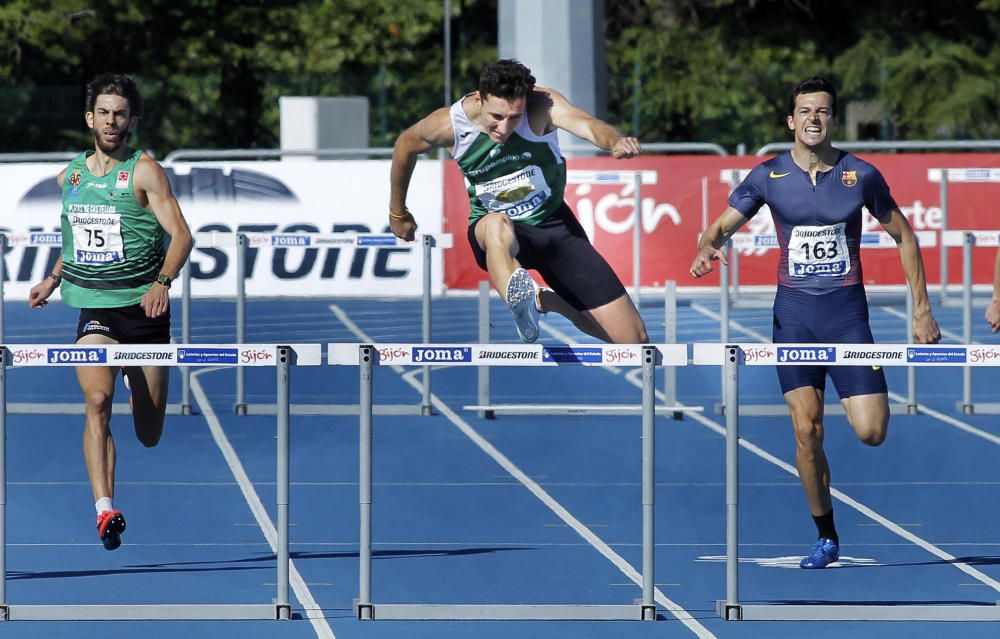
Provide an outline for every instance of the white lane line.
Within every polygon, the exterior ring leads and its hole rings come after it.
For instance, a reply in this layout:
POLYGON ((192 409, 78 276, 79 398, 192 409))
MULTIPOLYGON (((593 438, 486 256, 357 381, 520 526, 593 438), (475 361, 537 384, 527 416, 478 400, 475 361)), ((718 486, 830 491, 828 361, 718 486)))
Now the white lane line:
MULTIPOLYGON (((839 501, 849 506, 903 538, 920 547, 976 579, 1000 592, 1000 583, 965 563, 958 561, 956 557, 906 530, 838 489, 831 488, 831 495, 839 501)), ((798 478, 797 469, 740 437, 741 446, 798 478)), ((696 413, 690 413, 691 417, 724 437, 726 428, 696 413)), ((765 336, 736 322, 730 321, 733 325, 747 334, 753 336, 760 342, 770 342, 765 336)), ((708 316, 718 319, 718 315, 707 309, 698 311, 708 316)))
MULTIPOLYGON (((637 585, 641 585, 642 579, 641 574, 599 537, 589 529, 532 479, 460 417, 445 403, 432 393, 431 396, 432 406, 506 471, 520 482, 545 505, 637 585)), ((697 636, 701 639, 716 639, 714 635, 681 606, 665 596, 663 592, 654 587, 654 599, 697 636)), ((331 309, 341 322, 366 343, 374 343, 372 339, 357 326, 338 305, 330 305, 331 309)), ((411 377, 405 377, 403 366, 392 366, 393 370, 419 393, 422 389, 421 384, 411 377)))
MULTIPOLYGON (((224 369, 216 368, 209 368, 193 372, 190 377, 190 387, 201 412, 205 419, 215 442, 222 453, 241 491, 272 551, 277 553, 277 532, 265 509, 236 452, 226 436, 219 419, 198 379, 201 374, 224 369)), ((289 582, 297 598, 319 639, 336 639, 332 629, 325 619, 322 609, 316 601, 294 563, 290 561, 289 572, 289 582)))
MULTIPOLYGON (((918 403, 917 405, 919 413, 929 416, 945 423, 957 429, 968 433, 997 445, 1000 445, 1000 436, 984 431, 958 419, 930 408, 922 404, 918 403)), ((905 403, 908 399, 901 395, 890 392, 889 395, 894 401, 905 403)))

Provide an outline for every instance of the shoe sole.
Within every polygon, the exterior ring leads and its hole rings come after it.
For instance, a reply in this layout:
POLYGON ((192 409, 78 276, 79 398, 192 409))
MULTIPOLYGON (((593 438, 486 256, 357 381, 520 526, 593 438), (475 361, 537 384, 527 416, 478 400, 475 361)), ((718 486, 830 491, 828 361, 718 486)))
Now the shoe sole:
POLYGON ((538 326, 538 312, 535 303, 535 288, 530 276, 524 269, 518 269, 512 274, 507 286, 506 297, 508 306, 513 314, 516 328, 520 339, 528 344, 536 341, 539 333, 538 326))
POLYGON ((125 518, 119 513, 112 516, 109 520, 101 537, 102 542, 106 550, 114 550, 121 546, 121 542, 120 534, 125 531, 126 527, 125 518))
POLYGON ((821 564, 818 563, 810 565, 805 565, 800 563, 800 568, 805 569, 823 569, 836 562, 839 561, 839 554, 837 557, 825 563, 821 564))

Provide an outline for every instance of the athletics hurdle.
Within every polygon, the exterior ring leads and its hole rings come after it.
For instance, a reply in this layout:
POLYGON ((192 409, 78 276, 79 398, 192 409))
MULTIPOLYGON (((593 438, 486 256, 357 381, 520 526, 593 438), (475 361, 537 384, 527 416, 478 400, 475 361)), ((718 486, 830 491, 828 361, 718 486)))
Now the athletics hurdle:
MULTIPOLYGON (((251 246, 269 245, 282 248, 331 246, 363 248, 381 248, 396 247, 408 249, 412 244, 391 234, 353 233, 319 234, 294 233, 278 234, 256 233, 237 233, 237 343, 244 341, 246 320, 245 269, 246 250, 251 246)), ((434 248, 444 249, 452 247, 452 236, 448 234, 431 235, 421 234, 416 239, 422 248, 422 342, 429 343, 431 339, 431 253, 434 248)), ((407 405, 381 406, 381 410, 393 414, 408 414, 430 415, 432 411, 430 402, 431 386, 431 365, 425 365, 422 370, 422 396, 420 405, 407 405)), ((261 415, 272 414, 274 408, 269 405, 247 405, 245 398, 245 383, 241 368, 237 370, 236 402, 234 408, 237 415, 261 415)), ((322 415, 356 415, 359 407, 352 405, 309 405, 294 407, 295 414, 322 415)))
MULTIPOLYGON (((33 250, 48 248, 61 251, 61 232, 32 231, 27 233, 0 234, 0 256, 7 247, 22 247, 33 250)), ((82 402, 71 403, 55 402, 38 403, 12 402, 7 404, 7 412, 11 414, 84 414, 84 409, 82 402)), ((6 278, 4 259, 0 258, 0 344, 5 343, 6 337, 5 333, 4 312, 5 301, 4 282, 6 278)), ((181 404, 168 404, 166 413, 171 415, 190 414, 190 408, 186 413, 183 399, 181 404)), ((113 404, 113 410, 117 412, 129 412, 131 407, 126 403, 113 404)), ((182 376, 182 384, 187 385, 187 378, 182 376)))
MULTIPOLYGON (((771 234, 736 233, 732 237, 733 249, 730 253, 734 266, 732 270, 735 278, 737 271, 736 264, 739 251, 748 249, 769 250, 778 248, 777 235, 771 234)), ((916 370, 911 366, 907 372, 907 399, 906 403, 890 404, 890 410, 894 413, 916 414, 918 407, 916 384, 916 370)), ((898 246, 887 232, 862 233, 860 243, 861 249, 894 249, 898 246)), ((730 301, 728 286, 722 285, 720 295, 721 319, 720 326, 720 343, 729 342, 729 328, 728 324, 730 301)), ((763 404, 761 405, 743 405, 740 410, 746 415, 771 416, 787 414, 787 406, 783 404, 763 404)), ((912 299, 908 287, 904 287, 906 310, 906 341, 912 340, 912 299)), ((933 247, 938 244, 937 233, 932 231, 915 231, 915 235, 921 247, 933 247)), ((844 408, 838 403, 825 404, 824 410, 825 414, 844 415, 844 408)), ((722 403, 715 408, 719 414, 724 414, 725 407, 722 403)), ((734 290, 738 289, 739 285, 738 281, 733 281, 734 290)), ((723 266, 723 278, 726 272, 723 266)))
MULTIPOLYGON (((267 247, 286 249, 353 248, 358 249, 395 247, 407 249, 418 243, 422 248, 422 340, 426 343, 431 341, 432 250, 452 248, 452 234, 419 234, 414 243, 406 242, 391 234, 367 233, 263 233, 241 232, 229 233, 197 233, 195 247, 236 247, 236 343, 243 343, 246 338, 246 284, 247 252, 252 249, 267 247)), ((377 409, 379 414, 424 415, 430 414, 431 366, 425 366, 422 371, 424 384, 421 404, 380 405, 377 409)), ((238 415, 274 415, 273 405, 247 404, 245 392, 245 370, 237 367, 234 412, 238 415)), ((292 404, 291 409, 294 415, 358 415, 359 406, 330 404, 308 405, 292 404)), ((184 343, 190 342, 190 270, 185 266, 182 299, 182 333, 184 343)), ((182 406, 190 413, 189 385, 185 376, 182 387, 182 406)))
MULTIPOLYGON (((963 183, 1000 183, 1000 168, 991 167, 983 168, 968 168, 928 169, 928 181, 940 183, 941 232, 948 231, 949 199, 949 184, 954 182, 963 183)), ((948 247, 943 242, 940 247, 940 297, 942 305, 949 305, 952 301, 947 294, 947 287, 949 278, 948 267, 948 247)))
MULTIPOLYGON (((539 404, 535 403, 505 404, 493 404, 490 398, 490 375, 488 366, 479 366, 477 372, 477 404, 463 406, 463 410, 476 410, 481 418, 492 419, 499 415, 609 414, 628 414, 636 409, 623 406, 600 404, 539 404)), ((677 404, 676 369, 672 366, 664 366, 664 403, 655 407, 656 414, 668 414, 673 419, 682 419, 685 412, 700 412, 704 410, 702 406, 688 406, 677 404)), ((676 344, 677 332, 677 305, 676 282, 672 280, 665 282, 664 295, 664 343, 676 344)), ((478 339, 481 344, 491 343, 490 299, 491 295, 490 283, 484 280, 479 282, 478 297, 478 339)))
MULTIPOLYGON (((725 620, 771 620, 794 621, 811 620, 940 621, 1000 621, 1000 601, 995 605, 939 604, 914 605, 846 604, 743 604, 739 598, 739 559, 738 546, 739 516, 739 367, 743 365, 769 366, 782 365, 800 365, 804 362, 818 362, 830 366, 853 365, 892 366, 961 366, 969 362, 969 347, 965 345, 879 345, 876 350, 869 344, 694 344, 694 365, 722 365, 726 374, 724 393, 726 408, 726 599, 717 601, 717 613, 725 620)), ((999 357, 985 357, 972 364, 978 366, 1000 366, 1000 346, 987 347, 999 357)), ((941 556, 947 561, 955 558, 941 556)))
POLYGON ((552 345, 529 344, 506 345, 476 344, 372 344, 334 343, 328 345, 327 364, 358 366, 360 371, 359 474, 360 543, 359 596, 354 607, 359 619, 513 620, 586 619, 655 620, 653 560, 654 550, 654 509, 655 469, 654 422, 655 368, 661 365, 683 366, 687 364, 687 345, 552 345), (642 366, 641 412, 642 416, 642 595, 640 603, 625 605, 495 604, 375 604, 371 598, 372 526, 372 438, 373 372, 376 365, 408 366, 423 365, 427 362, 460 366, 642 366))
MULTIPOLYGON (((973 305, 972 260, 972 249, 977 246, 982 247, 1000 247, 1000 231, 993 230, 959 231, 942 231, 942 246, 962 248, 963 277, 962 294, 963 322, 962 338, 964 343, 972 345, 972 313, 973 305)), ((956 403, 956 408, 964 414, 1000 414, 1000 403, 974 403, 972 396, 972 368, 966 365, 963 369, 963 390, 962 399, 956 403)), ((970 357, 979 357, 981 352, 970 352, 970 357)), ((983 306, 989 305, 988 299, 983 306)))
POLYGON ((76 345, 31 344, 0 347, 0 464, 0 620, 143 620, 190 619, 207 620, 290 619, 288 527, 289 497, 289 378, 290 366, 321 365, 322 355, 320 344, 277 345, 270 344, 142 345, 76 345), (6 376, 8 367, 75 366, 114 366, 139 363, 154 366, 238 366, 275 367, 277 374, 276 430, 277 532, 276 553, 277 583, 275 600, 266 604, 100 604, 96 605, 12 604, 8 602, 6 590, 6 376))

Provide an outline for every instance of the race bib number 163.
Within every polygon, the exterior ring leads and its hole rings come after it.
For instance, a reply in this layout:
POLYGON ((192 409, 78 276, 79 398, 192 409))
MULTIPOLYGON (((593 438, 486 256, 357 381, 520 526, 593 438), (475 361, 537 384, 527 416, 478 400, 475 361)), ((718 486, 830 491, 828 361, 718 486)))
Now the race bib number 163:
POLYGON ((834 225, 826 226, 797 226, 793 228, 788 245, 788 268, 790 277, 829 276, 843 276, 851 270, 845 232, 845 222, 834 225))

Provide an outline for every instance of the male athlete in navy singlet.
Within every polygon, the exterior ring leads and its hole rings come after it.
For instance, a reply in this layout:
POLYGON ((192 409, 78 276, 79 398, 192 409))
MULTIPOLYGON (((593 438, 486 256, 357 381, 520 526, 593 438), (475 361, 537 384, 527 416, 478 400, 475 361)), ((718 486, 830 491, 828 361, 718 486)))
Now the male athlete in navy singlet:
MULTIPOLYGON (((837 97, 832 81, 813 76, 795 85, 789 97, 788 127, 794 134, 794 148, 758 165, 731 194, 727 208, 702 235, 690 274, 699 278, 712 271, 712 260, 726 261, 720 247, 766 203, 773 217, 780 249, 773 317, 774 343, 873 343, 860 259, 863 208, 868 210, 897 243, 914 304, 913 337, 916 343, 937 343, 941 334, 931 311, 921 255, 914 233, 892 197, 885 179, 873 165, 832 146, 831 135, 836 126, 837 97)), ((848 420, 861 442, 875 447, 886 438, 889 416, 887 388, 883 369, 875 367, 778 366, 780 386, 790 410, 796 442, 796 465, 819 536, 808 556, 800 562, 802 568, 823 568, 839 559, 839 539, 833 520, 829 467, 823 448, 823 417, 825 377, 829 374, 838 392, 848 420)))

